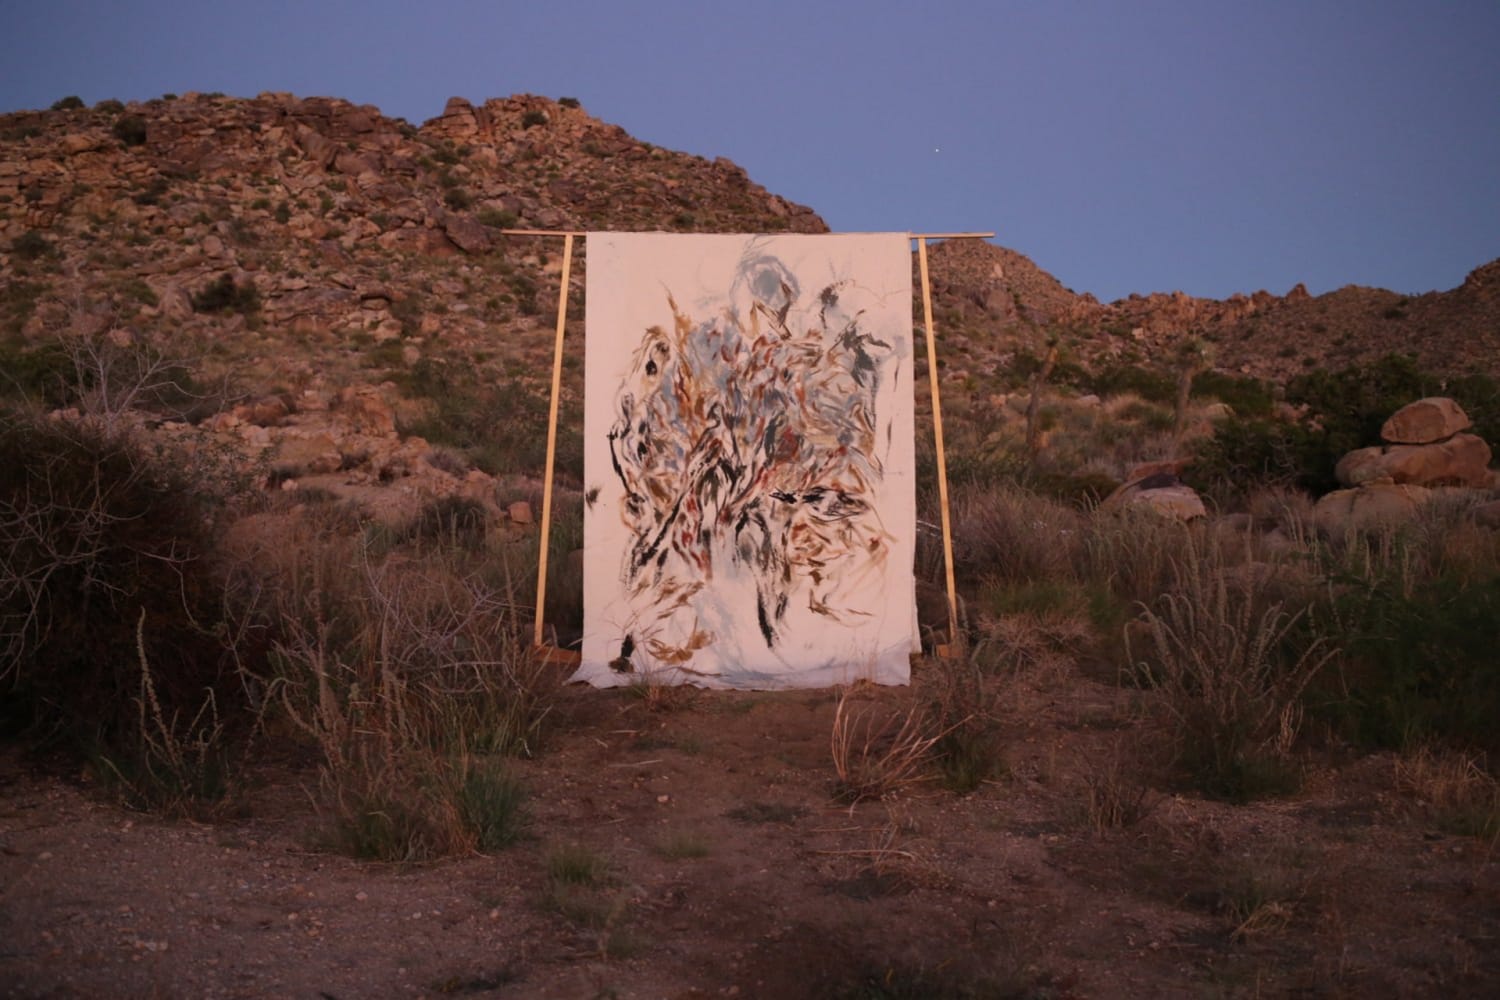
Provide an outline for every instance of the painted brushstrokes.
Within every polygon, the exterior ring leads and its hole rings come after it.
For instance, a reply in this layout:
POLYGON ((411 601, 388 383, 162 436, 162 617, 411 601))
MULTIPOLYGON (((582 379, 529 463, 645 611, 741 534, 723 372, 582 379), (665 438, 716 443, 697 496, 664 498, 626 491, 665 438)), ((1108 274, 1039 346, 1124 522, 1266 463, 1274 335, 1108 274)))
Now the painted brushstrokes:
POLYGON ((590 234, 588 245, 585 453, 585 637, 580 678, 601 685, 649 681, 757 688, 822 685, 866 677, 885 683, 904 683, 914 638, 912 565, 914 521, 911 397, 910 256, 903 235, 758 237, 590 234))

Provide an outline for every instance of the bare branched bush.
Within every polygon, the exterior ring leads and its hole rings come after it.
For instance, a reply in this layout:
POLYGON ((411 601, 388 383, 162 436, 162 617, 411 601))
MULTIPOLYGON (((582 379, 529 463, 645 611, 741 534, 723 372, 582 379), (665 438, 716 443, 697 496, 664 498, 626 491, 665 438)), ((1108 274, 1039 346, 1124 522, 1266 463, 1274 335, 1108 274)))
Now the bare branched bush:
POLYGON ((320 801, 333 844, 358 855, 406 860, 492 847, 511 840, 520 795, 496 769, 500 756, 531 753, 556 685, 556 675, 528 648, 521 630, 527 615, 511 600, 508 586, 465 564, 470 555, 461 550, 394 550, 378 558, 367 543, 297 517, 280 528, 302 540, 292 549, 271 530, 261 544, 275 549, 276 583, 267 588, 263 613, 273 630, 268 671, 257 683, 275 694, 279 716, 317 746, 323 758, 320 801))
POLYGON ((0 410, 0 678, 12 722, 109 741, 128 733, 137 721, 129 707, 138 684, 135 649, 137 618, 146 614, 145 641, 159 699, 168 713, 201 705, 206 687, 226 696, 232 676, 216 633, 227 614, 213 554, 217 518, 225 509, 225 497, 196 475, 199 461, 148 443, 128 427, 48 417, 27 409, 0 410))
POLYGON ((185 723, 181 709, 167 710, 158 696, 146 652, 144 608, 137 622, 136 647, 140 671, 140 687, 135 702, 139 714, 134 744, 100 752, 98 770, 106 785, 112 788, 126 805, 167 815, 210 816, 226 800, 231 790, 230 748, 212 687, 206 690, 202 704, 185 723))
POLYGON ((71 363, 71 383, 66 394, 83 419, 113 432, 138 421, 144 416, 164 417, 193 423, 223 408, 230 396, 227 384, 201 386, 187 361, 170 356, 150 346, 132 340, 122 344, 98 335, 69 335, 59 342, 71 363))
POLYGON ((1288 612, 1268 591, 1269 575, 1230 573, 1235 563, 1219 545, 1191 543, 1181 561, 1173 559, 1173 587, 1152 605, 1142 607, 1150 648, 1142 655, 1129 651, 1137 682, 1157 690, 1175 726, 1179 749, 1185 761, 1208 792, 1234 798, 1247 797, 1274 785, 1273 775, 1286 779, 1285 765, 1300 723, 1303 691, 1335 653, 1321 637, 1305 637, 1293 631, 1305 612, 1288 612))

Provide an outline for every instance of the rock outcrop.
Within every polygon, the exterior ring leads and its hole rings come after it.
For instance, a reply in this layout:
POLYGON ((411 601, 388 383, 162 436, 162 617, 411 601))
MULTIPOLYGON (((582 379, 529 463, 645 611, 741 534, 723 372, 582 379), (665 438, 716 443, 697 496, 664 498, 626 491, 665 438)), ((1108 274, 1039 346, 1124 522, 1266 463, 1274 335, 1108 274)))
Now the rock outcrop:
POLYGON ((1144 509, 1178 521, 1191 521, 1207 516, 1207 510, 1199 494, 1179 478, 1182 463, 1165 461, 1139 466, 1132 470, 1124 483, 1101 502, 1100 511, 1144 509))
POLYGON ((1431 496, 1431 491, 1421 487, 1384 482, 1331 492, 1319 499, 1314 507, 1312 518, 1314 526, 1326 536, 1337 538, 1348 532, 1370 532, 1397 527, 1410 520, 1431 496))
POLYGON ((1386 421, 1381 430, 1381 439, 1387 443, 1417 445, 1442 442, 1472 427, 1472 420, 1454 400, 1444 397, 1431 397, 1418 400, 1400 409, 1386 421))
POLYGON ((1404 407, 1385 422, 1381 434, 1387 444, 1358 449, 1345 455, 1336 466, 1335 476, 1342 485, 1353 487, 1384 480, 1403 485, 1485 487, 1490 483, 1489 464, 1492 456, 1490 447, 1482 438, 1463 432, 1472 426, 1472 421, 1457 403, 1448 398, 1437 397, 1420 400, 1404 407))
MULTIPOLYGON (((1319 529, 1333 536, 1349 530, 1369 530, 1397 525, 1411 518, 1436 489, 1450 487, 1487 490, 1495 480, 1489 466, 1492 451, 1486 441, 1466 431, 1474 424, 1457 402, 1445 397, 1424 398, 1401 408, 1385 422, 1380 433, 1386 444, 1357 449, 1344 455, 1336 466, 1335 476, 1346 488, 1321 497, 1315 508, 1314 520, 1319 529)), ((1484 523, 1487 515, 1475 514, 1477 522, 1484 523)))

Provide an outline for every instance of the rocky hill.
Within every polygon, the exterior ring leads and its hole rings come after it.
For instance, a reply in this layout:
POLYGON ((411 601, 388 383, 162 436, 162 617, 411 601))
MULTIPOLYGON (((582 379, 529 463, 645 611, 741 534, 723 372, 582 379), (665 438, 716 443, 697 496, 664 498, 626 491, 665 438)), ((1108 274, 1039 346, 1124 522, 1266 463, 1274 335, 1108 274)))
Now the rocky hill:
POLYGON ((989 342, 1001 353, 1034 348, 1048 331, 1069 333, 1071 346, 1084 364, 1171 362, 1176 343, 1193 336, 1211 343, 1216 366, 1231 372, 1279 381, 1312 367, 1337 368, 1394 353, 1415 353, 1422 367, 1445 373, 1500 373, 1500 259, 1474 270, 1458 289, 1412 296, 1354 285, 1314 297, 1300 284, 1281 297, 1263 290, 1222 300, 1193 297, 1180 292, 1133 295, 1108 304, 1070 290, 1018 252, 976 241, 956 241, 933 248, 932 265, 935 300, 946 313, 947 325, 964 331, 968 345, 989 342))
POLYGON ((399 339, 420 351, 433 340, 508 339, 519 329, 547 324, 556 301, 552 241, 501 237, 502 228, 688 229, 822 232, 827 228, 813 212, 766 192, 733 163, 659 150, 587 115, 575 102, 519 97, 474 106, 458 97, 420 129, 341 100, 264 94, 251 100, 192 94, 123 107, 117 103, 0 116, 0 240, 6 270, 0 317, 8 334, 34 340, 50 331, 95 327, 208 340, 247 377, 272 362, 282 381, 310 352, 286 350, 285 337, 328 346, 399 339))
MULTIPOLYGON (((535 388, 546 383, 560 267, 557 239, 506 235, 508 228, 825 232, 816 212, 766 191, 735 164, 657 148, 589 115, 575 100, 520 96, 474 104, 454 97, 439 116, 418 126, 345 101, 270 93, 248 99, 192 93, 139 103, 60 101, 53 109, 0 115, 0 343, 11 360, 64 333, 104 335, 118 345, 150 344, 175 357, 191 357, 201 380, 225 386, 221 423, 264 444, 291 435, 307 413, 386 408, 364 421, 382 429, 415 424, 455 380, 535 388)), ((1332 366, 1401 349, 1440 371, 1496 370, 1500 352, 1500 260, 1480 268, 1458 289, 1412 297, 1353 287, 1313 298, 1299 286, 1282 297, 1263 291, 1219 301, 1162 292, 1108 303, 1074 293, 1018 252, 980 241, 948 241, 932 248, 932 277, 946 379, 979 395, 1014 380, 1013 362, 1054 334, 1065 335, 1076 364, 1170 364, 1178 342, 1193 336, 1211 343, 1214 363, 1229 371, 1280 380, 1314 365, 1332 366)), ((581 367, 571 358, 564 389, 574 397, 581 389, 581 367)), ((579 302, 586 262, 580 249, 570 291, 579 302)), ((345 453, 312 464, 347 468, 355 458, 345 453)))

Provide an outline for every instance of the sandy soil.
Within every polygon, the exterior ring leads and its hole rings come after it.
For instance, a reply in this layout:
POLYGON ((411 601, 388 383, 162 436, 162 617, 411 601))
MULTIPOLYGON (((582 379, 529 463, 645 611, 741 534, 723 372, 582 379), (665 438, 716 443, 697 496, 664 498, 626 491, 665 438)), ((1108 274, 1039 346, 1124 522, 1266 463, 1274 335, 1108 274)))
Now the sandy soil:
MULTIPOLYGON (((1391 758, 1323 758, 1296 797, 1235 807, 1176 792, 1132 748, 1153 742, 1127 691, 1074 676, 1017 681, 1003 732, 1008 774, 961 798, 930 784, 885 801, 843 806, 833 800, 829 736, 836 700, 830 691, 770 694, 686 692, 665 711, 625 692, 566 691, 545 750, 516 766, 531 791, 529 837, 500 853, 415 866, 371 864, 316 850, 315 769, 262 764, 242 815, 213 825, 164 821, 113 806, 84 782, 41 773, 13 752, 0 761, 0 992, 13 997, 409 997, 459 994, 507 997, 849 997, 1493 996, 1500 987, 1500 876, 1486 844, 1439 832, 1395 790, 1391 758), (547 859, 562 845, 583 845, 609 861, 607 878, 562 894, 549 886, 547 859), (1144 818, 1100 830, 1089 800, 1126 789, 1143 794, 1144 818)), ((859 692, 860 710, 896 712, 913 696, 903 689, 859 692)))

